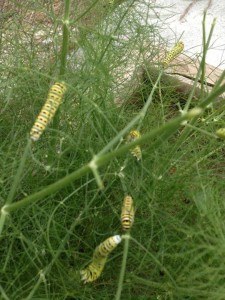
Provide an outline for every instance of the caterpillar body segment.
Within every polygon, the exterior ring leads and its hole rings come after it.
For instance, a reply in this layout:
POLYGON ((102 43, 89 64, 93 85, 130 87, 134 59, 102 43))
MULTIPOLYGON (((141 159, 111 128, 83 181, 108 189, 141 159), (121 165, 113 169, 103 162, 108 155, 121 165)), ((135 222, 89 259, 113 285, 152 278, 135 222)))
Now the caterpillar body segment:
POLYGON ((120 235, 116 235, 111 237, 110 237, 103 242, 95 249, 94 253, 93 258, 96 259, 103 257, 107 257, 117 246, 121 241, 121 239, 120 235))
POLYGON ((141 135, 139 131, 137 130, 134 130, 130 131, 130 132, 127 138, 128 142, 134 141, 136 139, 140 138, 141 135))
POLYGON ((122 227, 124 231, 130 230, 133 224, 134 220, 134 213, 135 215, 134 209, 133 200, 131 196, 125 196, 123 202, 121 214, 121 221, 122 227))
POLYGON ((142 156, 142 154, 140 146, 137 146, 131 150, 131 154, 135 157, 136 157, 136 158, 138 161, 141 160, 142 156))
POLYGON ((225 139, 225 128, 221 128, 216 131, 216 135, 220 138, 225 139))
POLYGON ((80 271, 81 279, 85 283, 92 282, 99 278, 104 268, 107 258, 104 257, 97 260, 98 259, 93 260, 89 266, 83 270, 80 271))

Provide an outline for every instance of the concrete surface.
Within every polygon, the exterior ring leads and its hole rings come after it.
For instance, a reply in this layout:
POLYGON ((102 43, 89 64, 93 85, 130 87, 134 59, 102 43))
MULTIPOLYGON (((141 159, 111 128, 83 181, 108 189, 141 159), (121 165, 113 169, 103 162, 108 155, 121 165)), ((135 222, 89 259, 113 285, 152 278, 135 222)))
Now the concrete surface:
POLYGON ((162 36, 166 38, 171 45, 174 44, 175 40, 180 39, 185 43, 185 50, 188 55, 196 55, 201 52, 202 46, 202 23, 204 10, 207 10, 206 25, 206 32, 208 33, 214 18, 216 18, 216 23, 213 34, 209 51, 207 55, 206 62, 216 67, 223 69, 225 69, 225 0, 151 0, 156 7, 155 11, 156 13, 156 18, 163 24, 163 28, 161 31, 162 36))

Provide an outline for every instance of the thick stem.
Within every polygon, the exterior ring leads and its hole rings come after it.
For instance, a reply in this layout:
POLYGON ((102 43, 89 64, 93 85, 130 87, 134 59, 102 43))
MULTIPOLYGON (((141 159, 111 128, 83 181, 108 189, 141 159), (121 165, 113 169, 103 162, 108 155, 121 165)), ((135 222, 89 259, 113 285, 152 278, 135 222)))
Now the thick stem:
MULTIPOLYGON (((61 50, 60 67, 60 71, 59 75, 61 79, 65 74, 66 70, 66 68, 67 57, 69 42, 69 27, 70 23, 69 19, 70 9, 70 0, 65 0, 64 3, 64 16, 62 21, 63 25, 63 37, 61 50)), ((60 118, 59 117, 59 110, 58 110, 53 120, 53 128, 57 129, 59 125, 60 118)))
POLYGON ((140 125, 143 120, 152 101, 154 93, 158 86, 158 84, 160 80, 163 73, 161 71, 155 83, 147 100, 145 104, 141 110, 138 114, 124 129, 119 132, 117 136, 108 143, 98 154, 99 156, 106 153, 108 151, 121 139, 124 135, 125 134, 131 130, 135 124, 136 125, 138 122, 138 130, 140 126, 140 125))
MULTIPOLYGON (((92 161, 87 164, 79 169, 50 185, 38 192, 26 197, 21 200, 9 205, 5 205, 2 209, 3 209, 5 213, 8 213, 18 209, 24 207, 58 191, 72 183, 74 181, 80 178, 88 173, 92 171, 92 161)), ((176 118, 165 124, 160 127, 153 130, 149 133, 140 137, 140 138, 130 143, 125 145, 114 151, 108 153, 104 155, 97 154, 94 159, 95 163, 98 168, 104 165, 110 161, 114 158, 118 156, 126 153, 132 148, 137 145, 141 145, 147 141, 151 140, 158 136, 158 137, 168 131, 169 132, 168 137, 173 133, 179 128, 182 121, 189 117, 184 115, 176 118)), ((157 143, 157 147, 161 144, 157 143)))
POLYGON ((136 283, 139 285, 145 285, 151 287, 149 288, 158 289, 164 291, 168 291, 168 286, 165 284, 160 283, 156 282, 146 279, 144 279, 133 274, 130 274, 129 277, 130 278, 136 283))
POLYGON ((6 300, 10 300, 10 299, 7 295, 2 286, 0 284, 0 291, 2 298, 2 299, 6 300))
POLYGON ((207 41, 206 40, 206 28, 205 24, 206 16, 206 11, 204 12, 203 23, 203 55, 200 67, 201 73, 201 95, 203 98, 204 94, 205 76, 206 59, 206 55, 209 48, 209 47, 213 32, 216 23, 216 19, 214 19, 210 29, 209 35, 207 41))
POLYGON ((126 265, 128 254, 129 244, 130 238, 130 234, 126 234, 128 235, 124 236, 125 241, 124 243, 123 256, 122 265, 121 267, 119 279, 118 286, 115 298, 115 300, 120 300, 122 291, 124 278, 126 269, 126 265))
POLYGON ((17 171, 16 175, 15 175, 13 183, 7 198, 5 204, 7 205, 11 203, 12 202, 15 195, 15 193, 21 179, 22 173, 23 173, 26 160, 27 157, 30 149, 31 144, 31 140, 29 139, 25 148, 24 151, 23 155, 21 159, 20 164, 17 171))
POLYGON ((26 206, 39 200, 57 191, 70 184, 70 183, 86 174, 91 170, 89 166, 90 165, 87 165, 70 174, 52 184, 51 184, 42 190, 29 196, 24 198, 21 200, 11 204, 12 205, 6 205, 3 207, 5 212, 8 213, 26 206))
MULTIPOLYGON (((192 99, 199 80, 201 74, 201 83, 204 83, 205 69, 205 61, 206 55, 212 36, 215 25, 215 19, 214 19, 212 24, 210 30, 207 40, 208 41, 205 41, 205 37, 203 32, 203 56, 197 73, 195 79, 193 86, 193 88, 191 92, 185 105, 184 112, 187 112, 190 106, 191 102, 192 99)), ((205 25, 205 16, 204 14, 203 25, 203 29, 205 25)), ((202 93, 203 85, 201 91, 201 95, 202 97, 202 93)), ((204 33, 204 28, 203 31, 204 33)))
POLYGON ((201 78, 201 97, 203 97, 204 93, 205 74, 206 55, 207 51, 206 44, 206 30, 205 26, 206 12, 204 12, 203 22, 202 23, 203 39, 203 54, 202 61, 201 78))
POLYGON ((0 236, 1 236, 4 226, 6 220, 7 214, 4 209, 4 205, 1 210, 0 223, 0 236))
MULTIPOLYGON (((211 92, 203 101, 199 103, 199 107, 203 108, 204 109, 211 103, 219 96, 225 92, 225 84, 221 86, 216 86, 211 92)), ((192 128, 188 127, 186 127, 182 134, 182 135, 177 143, 171 152, 170 157, 174 156, 173 155, 177 150, 184 142, 192 131, 192 128)), ((194 125, 198 119, 198 117, 196 117, 191 120, 190 125, 194 125)), ((220 76, 223 77, 224 77, 225 73, 224 73, 220 76)), ((169 165, 170 161, 168 158, 168 163, 169 165)), ((165 166, 163 167, 168 167, 166 166, 165 166)))
MULTIPOLYGON (((215 101, 217 97, 218 97, 225 92, 225 84, 223 84, 223 85, 219 87, 215 87, 209 95, 201 102, 200 102, 199 106, 204 109, 205 108, 211 103, 213 103, 214 99, 215 101)), ((222 75, 224 78, 225 73, 223 73, 222 75)))
POLYGON ((19 184, 24 170, 25 164, 30 148, 31 144, 31 140, 29 139, 25 148, 24 151, 22 158, 16 174, 7 198, 5 204, 1 209, 0 222, 0 236, 3 230, 6 218, 8 213, 5 209, 5 207, 6 207, 12 203, 14 197, 19 184))
POLYGON ((63 23, 63 37, 61 55, 61 61, 60 72, 60 76, 62 76, 65 74, 66 68, 67 55, 68 51, 69 39, 69 22, 70 4, 71 0, 65 0, 65 5, 63 23))

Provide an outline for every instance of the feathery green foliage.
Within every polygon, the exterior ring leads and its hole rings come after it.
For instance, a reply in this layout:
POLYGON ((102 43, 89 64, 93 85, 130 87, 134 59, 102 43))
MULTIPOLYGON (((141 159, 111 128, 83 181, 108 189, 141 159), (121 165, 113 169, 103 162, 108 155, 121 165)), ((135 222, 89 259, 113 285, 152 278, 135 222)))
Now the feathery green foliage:
POLYGON ((148 13, 154 13, 154 5, 143 1, 87 1, 87 7, 80 2, 65 0, 64 7, 56 1, 12 1, 5 6, 0 29, 1 45, 0 52, 1 70, 0 95, 1 102, 0 187, 0 232, 0 291, 1 299, 122 299, 208 299, 223 300, 225 292, 224 278, 225 228, 224 224, 225 208, 223 198, 224 142, 215 135, 216 130, 224 126, 224 103, 216 100, 225 90, 221 78, 211 92, 206 92, 204 84, 205 56, 211 38, 204 35, 203 59, 196 80, 200 80, 202 89, 197 100, 193 97, 195 86, 185 100, 176 90, 173 81, 168 83, 162 67, 156 59, 159 53, 157 42, 161 40, 157 26, 142 23, 137 5, 142 4, 148 13), (29 142, 29 132, 46 98, 49 88, 59 77, 65 81, 68 89, 54 123, 49 126, 37 142, 29 142), (87 266, 97 245, 109 237, 121 233, 124 240, 111 255, 100 278, 95 282, 84 285, 80 279, 79 271, 87 266), (123 235, 120 222, 122 202, 125 194, 131 195, 135 203, 135 221, 130 232, 123 235), (129 77, 130 69, 135 68, 134 77, 138 78, 140 67, 145 71, 145 82, 133 90, 133 81, 123 88, 123 79, 129 77), (90 11, 96 16, 99 11, 99 5, 107 9, 104 15, 100 14, 99 21, 85 29, 85 17, 91 18, 90 11), (127 145, 126 138, 129 131, 138 128, 141 133, 141 138, 127 145), (143 157, 138 161, 129 151, 139 144, 143 157), (198 107, 202 108, 202 115, 200 110, 189 110, 198 107), (212 102, 214 108, 206 108, 212 102), (151 72, 153 64, 158 66, 151 72))

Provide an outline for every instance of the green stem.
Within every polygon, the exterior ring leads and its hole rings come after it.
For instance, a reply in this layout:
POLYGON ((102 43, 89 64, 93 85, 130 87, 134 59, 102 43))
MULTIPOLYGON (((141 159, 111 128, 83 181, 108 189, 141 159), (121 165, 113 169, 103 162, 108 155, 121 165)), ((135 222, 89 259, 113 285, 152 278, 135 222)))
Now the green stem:
POLYGON ((89 165, 86 165, 78 170, 48 186, 42 190, 27 197, 23 198, 23 199, 12 204, 7 206, 6 205, 3 207, 5 212, 8 213, 20 208, 24 207, 31 203, 34 203, 39 200, 59 190, 68 185, 73 181, 88 173, 91 169, 90 170, 89 165))
POLYGON ((31 144, 31 140, 29 139, 26 146, 24 150, 24 152, 15 176, 14 179, 12 186, 10 190, 4 206, 3 206, 1 210, 0 221, 0 235, 1 235, 5 222, 7 214, 6 210, 4 208, 11 204, 15 195, 16 191, 21 180, 22 174, 24 170, 25 164, 30 148, 31 144))
POLYGON ((125 239, 123 251, 123 257, 121 269, 119 279, 118 286, 115 298, 115 300, 120 300, 121 296, 122 289, 123 287, 123 283, 126 269, 126 265, 128 254, 129 244, 130 238, 130 234, 127 234, 127 235, 123 237, 125 239))
POLYGON ((225 71, 223 71, 220 77, 216 82, 214 86, 214 91, 217 90, 218 86, 219 88, 221 84, 224 80, 225 76, 225 71))
POLYGON ((155 91, 158 87, 158 85, 160 82, 160 80, 163 74, 163 70, 161 70, 157 79, 155 83, 147 100, 146 103, 141 110, 139 114, 139 120, 138 129, 139 131, 142 124, 142 122, 145 117, 145 116, 147 113, 149 107, 152 102, 153 96, 155 91))
MULTIPOLYGON (((222 86, 215 88, 214 88, 208 96, 209 97, 207 97, 198 105, 202 108, 206 108, 211 102, 212 104, 214 100, 219 96, 225 92, 225 84, 222 85, 222 86)), ((223 76, 224 78, 225 73, 221 75, 223 76)))
MULTIPOLYGON (((64 3, 64 16, 62 21, 63 25, 63 37, 61 50, 60 67, 59 77, 61 78, 65 75, 66 69, 67 55, 68 51, 69 39, 69 27, 70 23, 69 19, 70 9, 70 0, 65 0, 64 3)), ((59 111, 58 109, 53 120, 53 128, 58 129, 59 125, 60 118, 59 117, 59 111)), ((56 135, 56 132, 53 134, 56 135)))
POLYGON ((157 257, 156 257, 147 249, 140 243, 135 239, 131 237, 129 238, 135 243, 142 249, 151 257, 155 264, 159 266, 164 272, 167 275, 171 282, 174 287, 177 288, 177 286, 176 282, 170 273, 164 265, 159 261, 157 257))
POLYGON ((163 73, 161 71, 155 83, 147 100, 145 104, 141 110, 137 115, 124 129, 119 132, 117 136, 108 143, 98 154, 99 156, 106 153, 108 151, 130 130, 138 123, 139 123, 138 129, 140 126, 141 122, 144 118, 151 103, 153 98, 154 93, 158 86, 158 84, 160 80, 163 73))
POLYGON ((37 289, 43 281, 43 280, 48 273, 49 273, 56 262, 59 256, 62 252, 65 247, 65 245, 68 241, 71 235, 74 231, 75 227, 80 223, 80 220, 81 214, 71 225, 67 233, 63 239, 62 240, 58 249, 57 250, 48 266, 47 266, 42 270, 41 271, 41 275, 39 271, 39 279, 35 285, 34 288, 25 300, 32 299, 34 290, 36 291, 37 289))
MULTIPOLYGON (((32 203, 34 203, 43 198, 58 191, 67 186, 72 182, 92 171, 92 165, 94 164, 98 168, 104 165, 116 157, 126 153, 132 148, 137 145, 140 145, 150 140, 151 140, 167 131, 171 134, 175 132, 180 126, 181 122, 191 117, 188 114, 186 115, 180 116, 174 119, 158 128, 153 129, 151 132, 142 136, 138 139, 115 150, 104 155, 97 154, 89 163, 77 170, 48 186, 40 191, 22 199, 22 200, 16 202, 9 205, 2 206, 2 210, 4 213, 8 213, 26 206, 32 203)), ((160 143, 157 143, 157 147, 160 146, 160 143)), ((166 140, 161 140, 162 143, 166 140)))
POLYGON ((29 294, 24 300, 28 300, 33 299, 33 297, 35 293, 39 287, 41 283, 45 280, 45 275, 43 271, 41 269, 38 275, 39 277, 30 293, 29 294))
POLYGON ((65 0, 65 5, 63 23, 63 37, 61 55, 61 61, 60 72, 60 76, 62 76, 65 74, 66 68, 67 55, 68 51, 69 37, 69 22, 70 4, 71 0, 65 0))
POLYGON ((15 193, 21 179, 22 173, 24 170, 24 168, 27 156, 30 149, 31 144, 31 140, 29 139, 25 148, 24 151, 23 155, 21 159, 20 164, 17 171, 16 175, 15 175, 13 183, 9 193, 6 201, 5 204, 10 204, 12 202, 15 195, 15 193))
POLYGON ((201 79, 201 97, 203 97, 204 93, 205 74, 205 63, 207 62, 205 62, 207 50, 206 45, 206 30, 205 26, 206 12, 204 12, 203 20, 202 24, 203 38, 203 53, 202 62, 201 79))
POLYGON ((0 292, 2 299, 6 300, 10 300, 10 299, 6 294, 2 286, 0 284, 0 292))
POLYGON ((181 122, 194 116, 192 116, 191 112, 181 116, 174 119, 158 128, 153 129, 151 132, 142 136, 138 139, 115 150, 104 155, 97 154, 89 163, 84 166, 61 179, 51 184, 42 190, 29 196, 24 198, 21 200, 9 205, 4 205, 2 208, 2 212, 7 213, 11 212, 17 209, 24 207, 41 199, 60 190, 89 172, 93 171, 93 165, 98 168, 104 165, 114 158, 118 156, 122 155, 128 152, 132 148, 138 145, 140 145, 150 140, 150 141, 156 137, 161 137, 162 134, 165 139, 159 139, 160 141, 155 145, 154 143, 150 143, 149 149, 157 148, 158 147, 172 134, 180 127, 181 122))
MULTIPOLYGON (((204 69, 204 67, 206 54, 209 47, 209 46, 213 32, 215 25, 215 19, 214 19, 212 24, 210 30, 207 41, 203 46, 203 56, 197 73, 195 79, 193 86, 193 88, 191 92, 185 105, 184 112, 187 112, 190 106, 191 101, 193 98, 194 93, 197 86, 199 80, 200 74, 203 74, 204 77, 204 69)), ((203 20, 203 22, 203 27, 205 24, 203 20)), ((204 78, 203 77, 203 82, 204 80, 204 78)), ((204 17, 205 19, 205 14, 204 17)), ((204 37, 203 39, 205 39, 204 37)), ((203 42, 205 42, 204 40, 203 42)))
MULTIPOLYGON (((203 101, 199 103, 199 108, 200 106, 203 110, 219 96, 225 92, 225 84, 222 85, 222 86, 214 88, 208 96, 203 101)), ((192 130, 192 128, 188 127, 186 127, 180 139, 175 148, 171 153, 174 153, 183 143, 187 138, 192 130)), ((190 125, 194 125, 198 119, 198 117, 196 117, 191 120, 190 125)), ((221 75, 224 77, 224 74, 221 75)))
POLYGON ((96 0, 94 1, 93 1, 89 7, 74 20, 71 24, 77 23, 80 19, 84 18, 94 7, 99 1, 100 0, 96 0))
MULTIPOLYGON (((180 298, 178 299, 185 299, 181 296, 188 294, 190 296, 188 297, 194 296, 196 300, 196 297, 202 297, 209 298, 210 294, 212 296, 211 299, 215 298, 217 294, 219 298, 223 297, 223 293, 219 291, 217 292, 213 291, 203 290, 201 287, 197 288, 193 288, 189 286, 186 288, 180 287, 176 287, 175 291, 174 288, 168 284, 166 283, 162 283, 162 284, 145 279, 130 273, 129 277, 134 280, 134 282, 138 284, 138 286, 142 285, 147 286, 154 289, 158 289, 165 292, 170 293, 174 293, 174 295, 176 291, 176 295, 180 298)), ((175 298, 171 298, 169 299, 173 299, 175 298)))
POLYGON ((4 211, 6 210, 2 209, 5 207, 3 206, 1 210, 0 223, 0 236, 1 236, 4 226, 6 219, 8 213, 4 211))
POLYGON ((209 137, 216 139, 219 138, 215 135, 217 134, 213 134, 207 131, 192 125, 187 123, 185 126, 190 128, 191 129, 192 129, 201 133, 209 137))
MULTIPOLYGON (((113 33, 112 32, 112 36, 115 36, 117 32, 121 27, 121 23, 122 23, 126 15, 129 13, 130 9, 133 5, 136 0, 134 0, 129 4, 128 5, 128 6, 126 10, 123 14, 118 23, 113 33)), ((113 40, 114 39, 110 38, 108 43, 102 53, 99 60, 99 64, 102 61, 111 44, 113 40)), ((116 5, 119 5, 118 1, 116 5)), ((122 0, 121 3, 123 2, 122 0)))
MULTIPOLYGON (((216 98, 223 94, 225 91, 225 85, 224 83, 221 87, 220 85, 224 79, 225 77, 225 71, 223 71, 223 72, 212 90, 207 97, 200 102, 199 107, 203 108, 204 109, 211 103, 216 100, 216 98)), ((192 130, 191 128, 186 127, 179 139, 168 156, 167 165, 166 163, 163 167, 164 170, 167 169, 171 161, 171 159, 174 155, 174 154, 181 146, 187 138, 192 130)), ((202 60, 197 74, 195 80, 191 94, 189 96, 183 112, 187 112, 194 94, 194 91, 196 87, 204 61, 202 60)), ((207 48, 208 49, 209 45, 212 35, 215 24, 215 18, 212 24, 210 32, 207 41, 205 49, 205 52, 207 48)), ((193 119, 190 124, 194 125, 198 118, 193 118, 193 119)), ((165 172, 162 169, 161 172, 165 172)))
POLYGON ((150 280, 144 279, 133 274, 130 274, 129 277, 134 280, 134 282, 138 284, 139 286, 140 284, 148 286, 154 289, 159 289, 163 291, 168 291, 168 288, 166 284, 162 284, 157 282, 154 282, 150 280))

